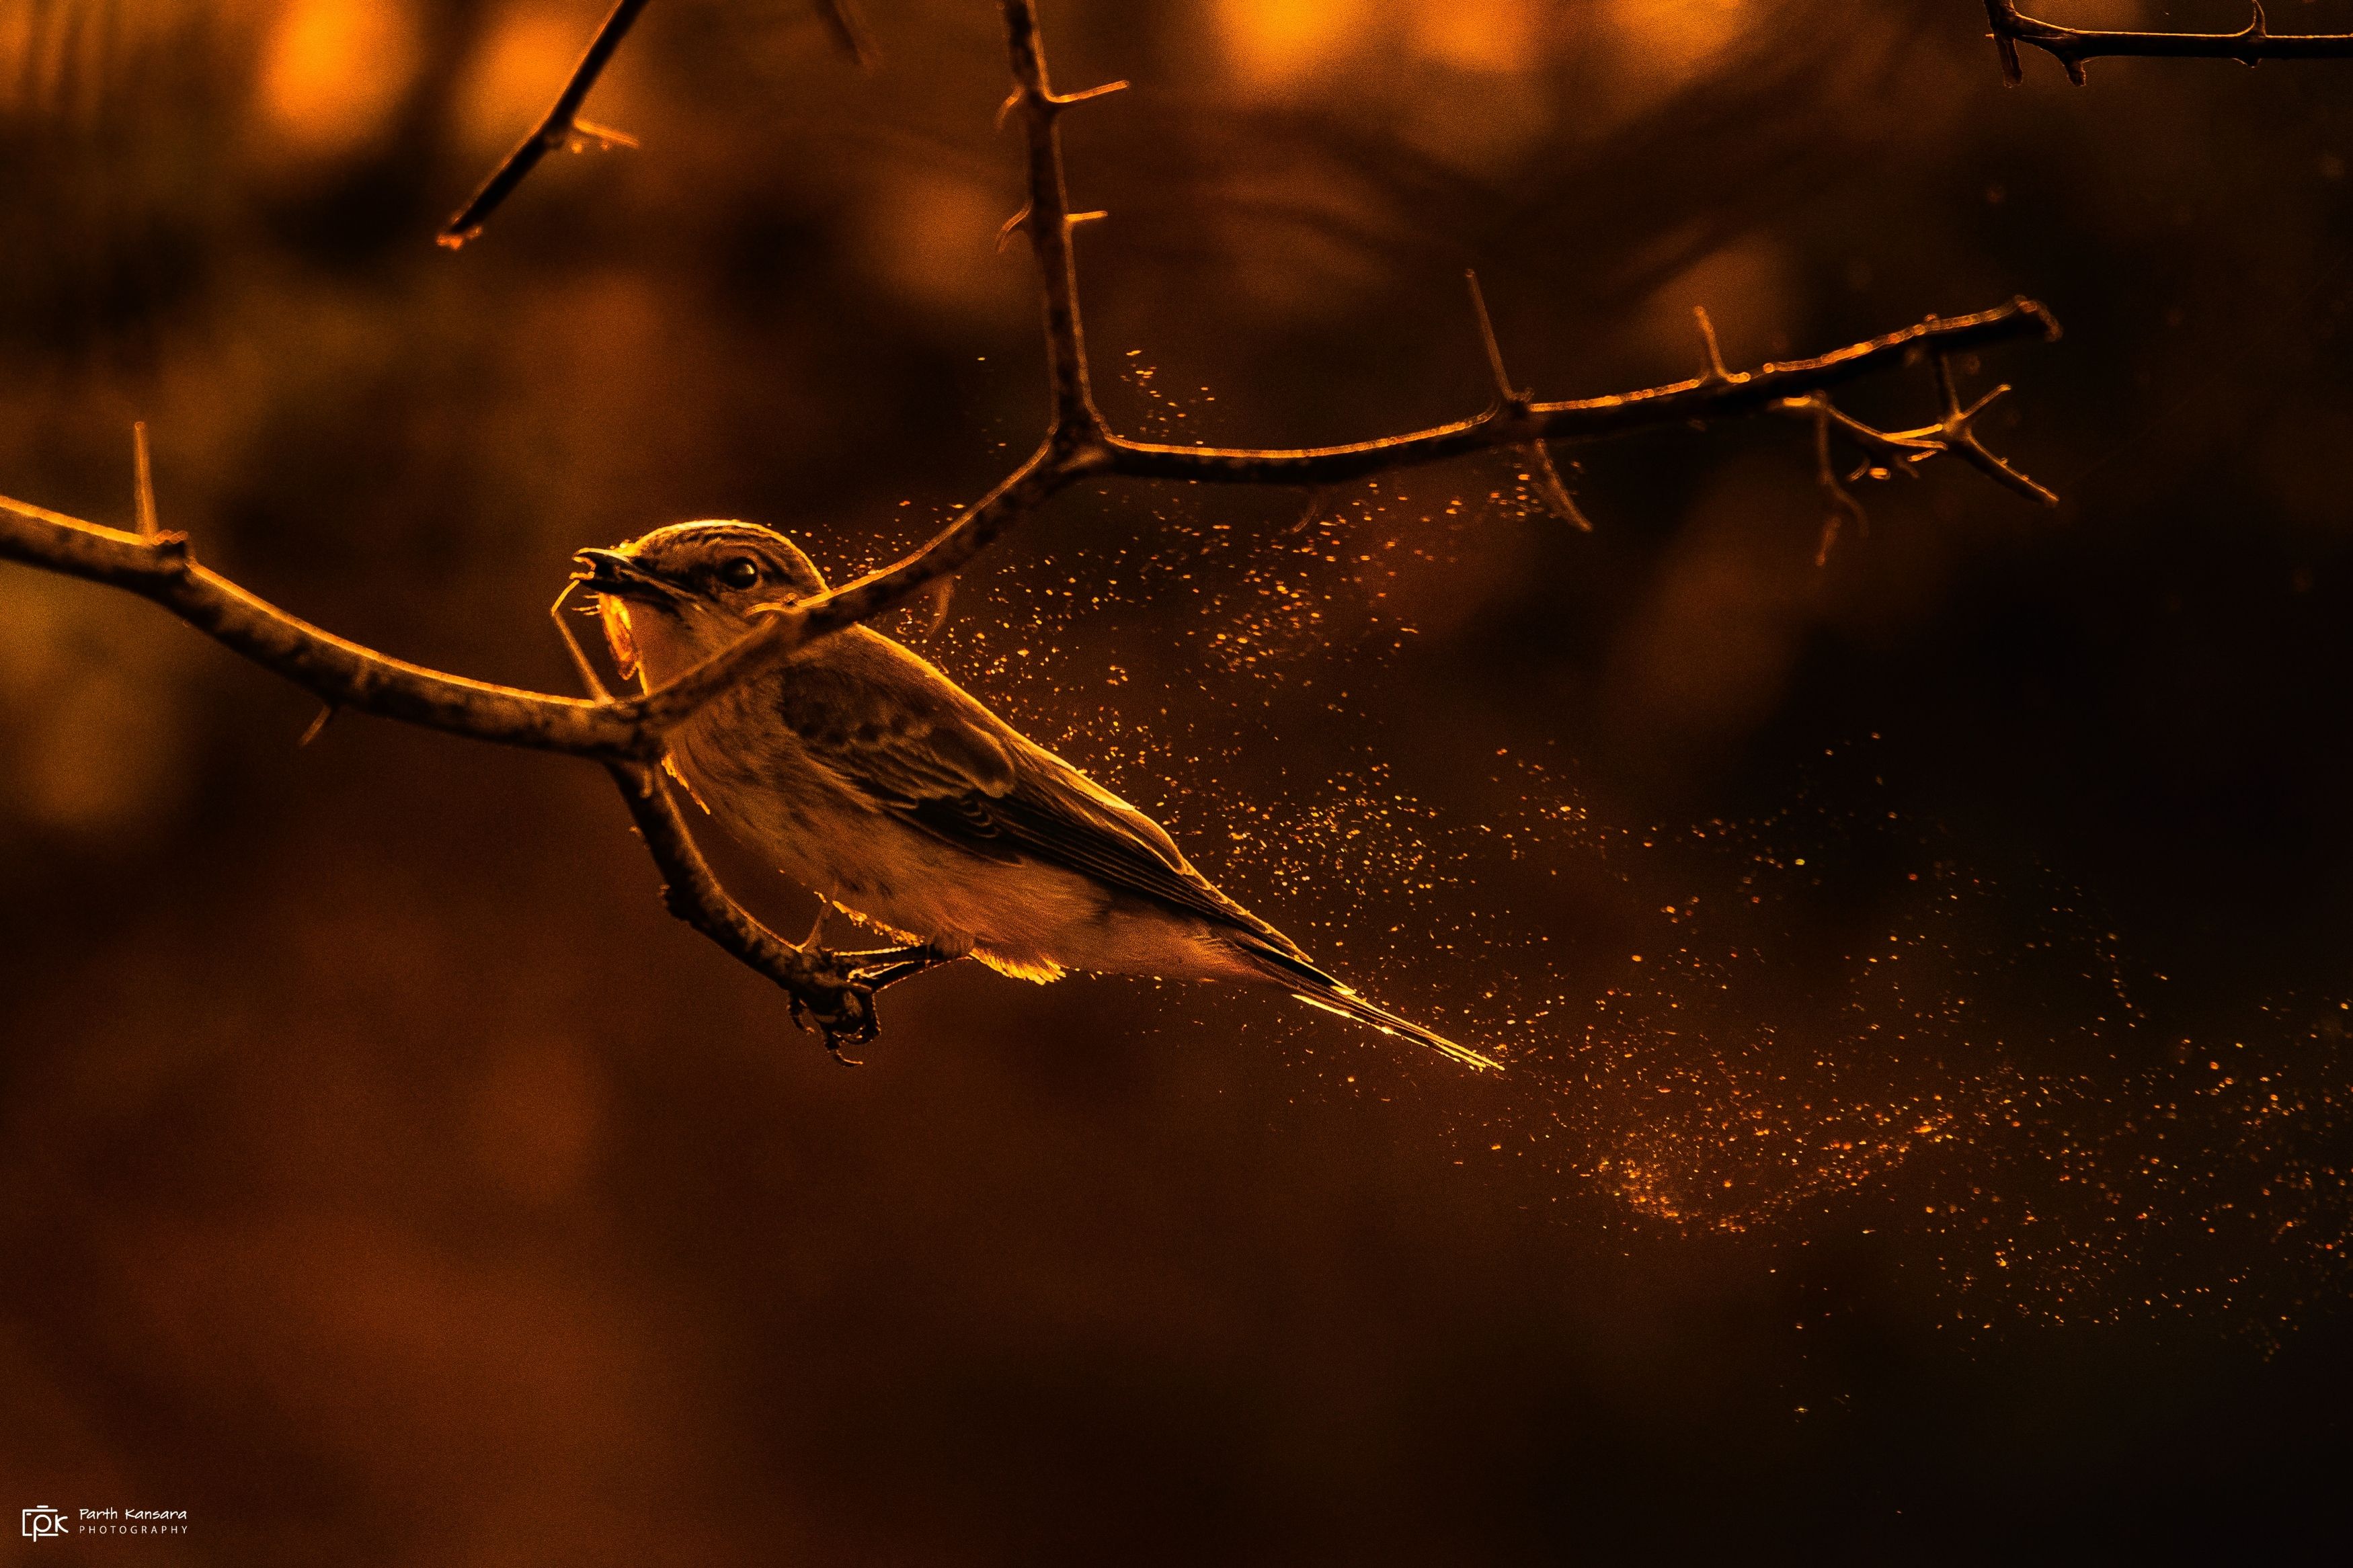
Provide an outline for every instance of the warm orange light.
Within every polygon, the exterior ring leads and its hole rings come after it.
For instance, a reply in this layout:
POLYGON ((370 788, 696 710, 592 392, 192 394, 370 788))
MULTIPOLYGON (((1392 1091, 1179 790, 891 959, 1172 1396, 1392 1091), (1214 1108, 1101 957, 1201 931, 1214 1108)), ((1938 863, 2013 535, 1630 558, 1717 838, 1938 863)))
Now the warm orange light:
POLYGON ((1501 73, 1524 71, 1534 63, 1537 37, 1537 13, 1531 0, 1420 0, 1413 15, 1413 39, 1419 52, 1429 58, 1461 69, 1501 73))
POLYGON ((312 153, 334 153, 362 143, 382 128, 410 86, 418 64, 416 20, 406 0, 289 0, 267 39, 258 89, 259 107, 269 126, 292 145, 312 153))
POLYGON ((1002 203, 994 193, 970 183, 925 174, 878 187, 869 209, 867 238, 871 263, 897 293, 938 309, 985 315, 1008 301, 1021 276, 996 252, 990 239, 1003 221, 1002 203))
POLYGON ((1216 17, 1229 57, 1243 78, 1261 84, 1280 84, 1308 76, 1333 64, 1369 40, 1371 18, 1366 0, 1220 0, 1216 17))
MULTIPOLYGON (((511 143, 536 121, 558 94, 585 46, 586 37, 577 11, 526 6, 507 11, 491 28, 467 68, 459 112, 460 126, 469 142, 484 150, 511 143)), ((620 118, 610 105, 611 83, 600 83, 598 120, 620 118)))
POLYGON ((1630 77, 1648 82, 1655 90, 1685 79, 1701 69, 1736 42, 1747 17, 1741 0, 1607 0, 1604 10, 1607 24, 1618 37, 1620 56, 1628 64, 1630 77))

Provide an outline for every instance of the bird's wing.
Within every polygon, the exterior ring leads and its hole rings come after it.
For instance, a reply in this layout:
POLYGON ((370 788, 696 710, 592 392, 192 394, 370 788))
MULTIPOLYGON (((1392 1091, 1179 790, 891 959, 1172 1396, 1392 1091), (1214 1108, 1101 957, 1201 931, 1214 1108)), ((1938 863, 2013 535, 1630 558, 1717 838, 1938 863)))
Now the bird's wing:
POLYGON ((1239 931, 1289 955, 1299 952, 1289 941, 1219 890, 1190 866, 1161 826, 1019 733, 913 652, 866 627, 850 627, 792 663, 782 685, 781 715, 813 757, 845 783, 944 842, 984 858, 1006 860, 1026 856, 1239 931))

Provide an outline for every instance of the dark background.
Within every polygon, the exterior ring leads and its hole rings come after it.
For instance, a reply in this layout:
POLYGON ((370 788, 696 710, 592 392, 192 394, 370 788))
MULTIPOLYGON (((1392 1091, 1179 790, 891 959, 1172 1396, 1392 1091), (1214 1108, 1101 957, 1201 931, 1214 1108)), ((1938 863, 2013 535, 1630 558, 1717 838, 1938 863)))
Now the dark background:
MULTIPOLYGON (((1462 415, 1487 395, 1460 271, 1479 268, 1515 375, 1558 397, 1687 375, 1702 303, 1745 365, 2032 293, 2069 329, 1971 369, 2020 385, 1989 438, 2067 499, 2044 513, 1957 468, 1868 489, 1873 527, 1814 562, 1824 511, 1803 426, 1765 419, 1577 449, 1591 537, 1545 516, 1505 457, 1304 497, 1147 488, 1067 495, 976 566, 926 652, 1024 726, 1169 822, 1207 871, 1377 995, 1516 1064, 1492 1080, 1260 998, 1085 978, 1039 990, 961 966, 894 990, 863 1070, 833 1067, 766 985, 670 920, 596 770, 350 718, 297 751, 311 705, 132 599, 6 566, 0 578, 0 1509, 187 1508, 183 1541, 0 1542, 0 1560, 259 1563, 2295 1560, 2329 1552, 2347 1455, 2353 722, 2348 66, 2110 62, 2076 91, 2040 56, 2006 91, 1975 0, 1063 1, 1045 12, 1060 85, 1137 84, 1067 122, 1091 331, 1105 406, 1124 429, 1253 444, 1347 439, 1462 415)), ((589 107, 645 150, 549 162, 474 247, 437 251, 433 229, 551 98, 599 0, 0 0, 0 490, 118 525, 131 515, 130 421, 151 422, 164 519, 237 580, 338 632, 445 669, 568 690, 545 606, 575 549, 698 515, 785 526, 837 574, 889 558, 993 482, 1043 424, 1029 262, 991 244, 1018 198, 995 17, 980 0, 874 0, 881 70, 844 64, 799 0, 663 0, 589 107)), ((2230 28, 2230 5, 2049 4, 2067 22, 2230 28)), ((745 901, 797 935, 808 899, 714 843, 745 901)), ((1899 424, 1932 409, 1921 369, 1857 389, 1855 409, 1899 424)), ((2274 27, 2353 27, 2353 5, 2278 6, 2274 27)))

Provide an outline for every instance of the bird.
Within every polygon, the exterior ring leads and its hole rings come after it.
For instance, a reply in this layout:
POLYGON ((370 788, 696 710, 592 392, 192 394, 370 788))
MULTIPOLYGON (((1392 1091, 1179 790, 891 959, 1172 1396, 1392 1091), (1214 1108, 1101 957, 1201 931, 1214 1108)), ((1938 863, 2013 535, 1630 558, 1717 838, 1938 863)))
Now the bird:
MULTIPOLYGON (((1010 725, 921 655, 870 626, 855 623, 793 651, 781 664, 715 698, 670 731, 671 761, 683 784, 722 827, 803 887, 902 946, 866 956, 892 976, 965 955, 1007 975, 1044 983, 1073 971, 1254 983, 1424 1047, 1471 1068, 1494 1069, 1498 1061, 1377 1005, 1314 963, 1294 942, 1218 889, 1191 864, 1159 824, 1010 725)), ((580 550, 574 581, 590 594, 617 668, 650 691, 753 631, 765 614, 825 594, 828 583, 809 556, 778 531, 741 521, 702 521, 665 525, 617 547, 580 550)))

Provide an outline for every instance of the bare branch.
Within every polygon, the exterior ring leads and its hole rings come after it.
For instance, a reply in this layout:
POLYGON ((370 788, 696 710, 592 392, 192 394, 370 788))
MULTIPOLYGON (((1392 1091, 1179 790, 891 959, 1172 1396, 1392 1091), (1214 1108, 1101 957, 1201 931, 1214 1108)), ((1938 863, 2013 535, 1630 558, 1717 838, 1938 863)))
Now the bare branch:
MULTIPOLYGON (((1507 409, 1525 411, 1533 394, 1514 387, 1508 376, 1497 336, 1475 270, 1466 270, 1465 277, 1484 349, 1496 386, 1500 403, 1507 409)), ((1538 439, 1526 447, 1540 493, 1556 516, 1589 533, 1593 526, 1577 507, 1563 481, 1545 443, 1538 439)))
POLYGON ((1548 439, 1589 439, 1682 422, 1750 414, 1804 395, 1841 385, 1924 349, 1947 353, 2028 337, 2058 338, 2058 322, 2042 304, 2021 297, 2004 306, 1968 316, 1939 318, 1806 360, 1766 364, 1753 372, 1718 374, 1719 359, 1701 376, 1655 387, 1591 399, 1496 405, 1472 418, 1409 434, 1341 446, 1298 449, 1187 447, 1106 437, 1110 469, 1120 476, 1237 484, 1323 485, 1472 453, 1548 439))
POLYGON ((1936 439, 1944 450, 2021 496, 2050 507, 2059 504, 2056 494, 2010 466, 1982 445, 1975 430, 1975 423, 1988 406, 2012 389, 2007 384, 1999 385, 1966 408, 1962 407, 1947 352, 1935 353, 1936 371, 1946 410, 1936 439))
MULTIPOLYGON (((562 149, 606 151, 639 148, 639 140, 629 133, 581 118, 579 112, 591 90, 649 0, 617 0, 546 115, 490 175, 467 205, 437 234, 437 244, 457 249, 479 236, 488 220, 549 153, 562 149)), ((819 18, 841 49, 861 68, 874 68, 881 58, 855 0, 814 0, 819 18)))
POLYGON ((1104 215, 1071 212, 1057 121, 1070 106, 1125 89, 1125 81, 1112 82, 1075 94, 1058 96, 1052 91, 1033 5, 1027 0, 1007 0, 1003 6, 1014 89, 999 117, 1018 115, 1025 141, 1028 202, 1007 227, 1026 230, 1039 269, 1053 421, 1049 447, 1061 452, 1094 444, 1102 436, 1103 421, 1093 404, 1084 348, 1071 231, 1078 224, 1104 215))
POLYGON ((1825 564, 1844 521, 1852 521, 1859 533, 1868 533, 1868 518, 1861 505, 1842 481, 1832 461, 1830 437, 1834 412, 1827 398, 1818 395, 1810 398, 1792 400, 1784 406, 1794 412, 1802 408, 1810 411, 1814 431, 1817 479, 1832 505, 1819 542, 1815 564, 1819 567, 1825 564))
POLYGON ((2353 34, 2270 34, 2261 0, 2253 0, 2253 16, 2247 27, 2227 34, 2082 30, 2054 25, 2021 15, 2013 0, 1984 0, 2005 80, 2013 86, 2023 80, 2018 45, 2039 48, 2058 60, 2077 87, 2086 83, 2084 62, 2094 58, 2153 58, 2230 59, 2253 68, 2264 61, 2353 58, 2353 34))
POLYGON ((1816 565, 1824 565, 1845 521, 1852 521, 1860 533, 1868 533, 1868 514, 1846 485, 1863 478, 1886 479, 1898 472, 1916 477, 1918 464, 1942 453, 1942 447, 1922 432, 1883 432, 1839 410, 1826 394, 1817 393, 1776 404, 1774 411, 1810 421, 1814 431, 1817 481, 1831 505, 1818 548, 1816 565), (1865 452, 1863 464, 1841 478, 1833 461, 1831 437, 1835 428, 1865 452))
POLYGON ((659 741, 612 707, 469 679, 409 664, 331 635, 275 606, 195 563, 185 533, 164 532, 148 537, 83 521, 0 496, 0 557, 122 589, 159 604, 227 647, 335 705, 488 742, 588 757, 626 760, 659 753, 659 741))
MULTIPOLYGON (((607 65, 649 0, 617 0, 550 110, 530 134, 497 166, 470 200, 438 234, 438 244, 456 249, 478 236, 489 218, 549 153, 569 145, 579 130, 577 114, 607 65)), ((595 139, 609 146, 610 132, 595 139)))
POLYGON ((1920 464, 1942 455, 1957 458, 2024 498, 2054 506, 2058 497, 1987 449, 1975 433, 1974 424, 1991 404, 2011 389, 2000 384, 1965 408, 1961 404, 1947 354, 1936 351, 1933 357, 1943 415, 1936 424, 1902 431, 1883 431, 1838 409, 1825 392, 1788 398, 1774 405, 1775 412, 1810 420, 1814 427, 1818 481, 1832 506, 1817 553, 1817 565, 1825 563, 1843 521, 1850 521, 1867 532, 1867 513, 1845 485, 1860 479, 1887 479, 1896 473, 1916 476, 1920 464), (1835 430, 1865 453, 1865 462, 1841 479, 1832 460, 1831 437, 1835 430))

